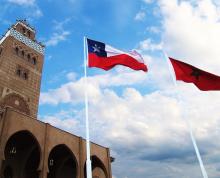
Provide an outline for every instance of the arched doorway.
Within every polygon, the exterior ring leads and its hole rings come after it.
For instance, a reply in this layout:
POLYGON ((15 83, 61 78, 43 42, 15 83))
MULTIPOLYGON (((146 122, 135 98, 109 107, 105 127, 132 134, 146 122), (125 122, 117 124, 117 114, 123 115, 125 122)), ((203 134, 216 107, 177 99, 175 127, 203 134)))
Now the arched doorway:
POLYGON ((13 177, 13 173, 11 168, 12 167, 8 166, 4 169, 3 177, 4 175, 4 178, 12 178, 13 177))
MULTIPOLYGON (((101 160, 96 156, 92 156, 91 158, 92 166, 92 178, 107 178, 107 172, 105 167, 101 160)), ((87 177, 86 174, 86 164, 85 162, 84 171, 84 176, 85 178, 87 177)))
POLYGON ((69 148, 65 145, 61 144, 54 147, 51 151, 49 155, 48 162, 49 172, 47 178, 76 178, 77 176, 77 165, 75 157, 69 148))
POLYGON ((2 166, 3 176, 3 178, 39 178, 39 174, 38 169, 37 171, 40 161, 40 149, 39 145, 37 141, 32 134, 28 131, 19 131, 11 136, 8 140, 6 144, 4 152, 5 156, 5 159, 2 166))

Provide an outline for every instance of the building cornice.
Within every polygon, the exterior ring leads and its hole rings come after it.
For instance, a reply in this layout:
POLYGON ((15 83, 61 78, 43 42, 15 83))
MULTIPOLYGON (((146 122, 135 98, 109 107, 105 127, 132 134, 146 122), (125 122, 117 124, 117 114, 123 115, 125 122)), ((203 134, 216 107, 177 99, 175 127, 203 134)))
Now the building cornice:
POLYGON ((4 35, 4 37, 0 40, 0 44, 9 36, 15 37, 14 38, 28 46, 38 52, 42 54, 44 54, 44 50, 45 50, 44 46, 42 46, 36 42, 28 38, 19 32, 12 28, 4 35))

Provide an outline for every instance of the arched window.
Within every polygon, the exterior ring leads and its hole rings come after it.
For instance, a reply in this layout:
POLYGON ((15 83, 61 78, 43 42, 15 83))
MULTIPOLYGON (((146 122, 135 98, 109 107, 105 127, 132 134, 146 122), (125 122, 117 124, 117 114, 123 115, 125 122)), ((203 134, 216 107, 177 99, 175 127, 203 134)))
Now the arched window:
POLYGON ((28 61, 30 61, 30 54, 27 55, 28 61))
POLYGON ((18 66, 16 71, 16 75, 21 78, 25 80, 29 79, 28 78, 29 71, 26 69, 20 66, 18 66))
POLYGON ((23 77, 26 81, 28 78, 28 74, 25 72, 23 72, 23 77))
POLYGON ((17 69, 16 73, 20 78, 21 74, 21 69, 17 69))
POLYGON ((32 64, 35 65, 36 65, 36 63, 37 61, 35 57, 33 57, 32 60, 32 64))
POLYGON ((15 49, 16 54, 18 55, 19 53, 19 48, 17 46, 15 49))
POLYGON ((26 29, 24 28, 22 28, 23 33, 25 36, 26 32, 26 29))
POLYGON ((25 56, 25 52, 23 51, 21 53, 23 58, 25 56))

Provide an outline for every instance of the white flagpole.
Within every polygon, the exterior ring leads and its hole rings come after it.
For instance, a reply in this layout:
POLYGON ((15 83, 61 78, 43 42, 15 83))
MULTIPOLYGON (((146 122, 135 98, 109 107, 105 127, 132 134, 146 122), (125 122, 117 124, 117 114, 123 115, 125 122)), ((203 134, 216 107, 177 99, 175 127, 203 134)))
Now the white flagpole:
POLYGON ((84 88, 85 94, 85 108, 86 124, 86 157, 87 155, 86 166, 87 178, 92 178, 91 159, 90 161, 90 143, 89 126, 88 109, 88 101, 87 84, 87 48, 86 37, 84 37, 84 81, 85 81, 84 85, 85 89, 84 88))
MULTIPOLYGON (((195 152, 196 152, 197 158, 199 162, 200 167, 203 177, 204 178, 208 178, 208 176, 202 160, 197 144, 193 133, 191 122, 184 116, 184 118, 188 126, 189 127, 191 140, 193 144, 195 152)), ((177 90, 177 84, 175 78, 174 72, 169 61, 169 59, 166 53, 163 51, 165 57, 168 65, 170 74, 172 77, 173 82, 177 90)), ((180 96, 178 92, 177 91, 177 95, 179 102, 180 100, 180 96)))

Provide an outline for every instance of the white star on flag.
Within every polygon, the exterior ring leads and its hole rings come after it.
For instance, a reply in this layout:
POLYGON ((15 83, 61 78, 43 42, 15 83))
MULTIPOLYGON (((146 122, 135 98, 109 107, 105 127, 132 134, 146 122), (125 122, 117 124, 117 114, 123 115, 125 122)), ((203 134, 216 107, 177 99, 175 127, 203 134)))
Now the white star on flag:
POLYGON ((95 46, 91 46, 93 47, 94 52, 98 52, 99 54, 100 50, 100 46, 99 48, 97 45, 96 43, 95 46))

